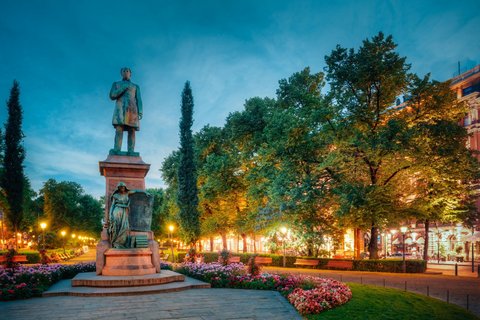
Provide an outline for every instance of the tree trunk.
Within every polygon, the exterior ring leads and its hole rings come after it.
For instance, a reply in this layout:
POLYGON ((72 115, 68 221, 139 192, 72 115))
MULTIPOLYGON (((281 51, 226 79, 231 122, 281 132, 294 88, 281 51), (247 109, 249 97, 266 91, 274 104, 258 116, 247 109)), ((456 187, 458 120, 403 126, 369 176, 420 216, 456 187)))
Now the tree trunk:
POLYGON ((426 261, 428 261, 428 257, 429 239, 429 219, 426 219, 425 222, 425 228, 424 245, 423 260, 426 261))
POLYGON ((307 256, 309 257, 313 257, 313 244, 311 240, 309 239, 307 242, 307 256))
POLYGON ((227 246, 227 240, 226 233, 221 233, 222 243, 223 249, 227 250, 228 249, 227 246))
POLYGON ((377 241, 378 231, 378 226, 377 228, 373 222, 372 224, 371 231, 371 235, 369 244, 368 249, 369 247, 369 259, 378 259, 378 245, 377 241))
POLYGON ((253 244, 254 252, 256 255, 256 237, 254 232, 253 234, 253 244))
POLYGON ((241 235, 243 243, 243 253, 246 253, 247 251, 247 238, 246 234, 242 233, 241 235))
POLYGON ((213 237, 210 237, 210 252, 213 252, 214 250, 214 241, 213 237))
MULTIPOLYGON (((19 248, 18 247, 18 238, 17 233, 18 235, 18 231, 15 227, 14 232, 14 240, 15 238, 14 242, 15 241, 13 249, 14 248, 17 252, 19 248)), ((3 229, 3 224, 2 227, 3 229)))

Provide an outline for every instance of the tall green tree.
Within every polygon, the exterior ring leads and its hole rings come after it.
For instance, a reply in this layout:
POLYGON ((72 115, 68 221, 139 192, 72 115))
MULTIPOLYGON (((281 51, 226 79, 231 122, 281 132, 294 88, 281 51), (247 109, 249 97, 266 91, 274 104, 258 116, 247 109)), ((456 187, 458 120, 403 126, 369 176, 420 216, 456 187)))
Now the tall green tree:
POLYGON ((22 143, 24 136, 22 130, 22 122, 23 112, 20 103, 20 91, 18 82, 14 81, 7 104, 8 113, 8 117, 5 129, 5 145, 4 168, 2 179, 2 187, 5 192, 6 198, 8 204, 7 217, 16 235, 21 226, 23 217, 24 191, 24 183, 23 162, 25 158, 25 152, 22 143))
POLYGON ((193 110, 194 104, 192 92, 189 80, 185 84, 182 94, 180 129, 180 161, 178 171, 178 195, 177 202, 179 207, 180 223, 184 232, 185 241, 193 246, 198 239, 200 234, 200 225, 198 207, 198 195, 194 148, 191 127, 193 123, 193 110))
POLYGON ((370 229, 371 239, 369 246, 370 259, 378 259, 378 248, 377 239, 379 227, 393 217, 401 217, 401 204, 395 194, 394 178, 398 173, 411 167, 410 160, 399 155, 410 148, 409 141, 410 132, 406 122, 393 116, 397 111, 392 108, 396 97, 406 92, 409 82, 408 65, 405 58, 398 55, 395 51, 396 46, 391 36, 385 37, 382 32, 370 39, 366 39, 358 50, 337 47, 330 55, 325 57, 327 77, 330 81, 332 102, 338 111, 340 125, 338 139, 333 150, 337 157, 336 177, 339 183, 337 191, 340 197, 341 213, 349 215, 353 223, 370 229))
POLYGON ((152 216, 152 220, 151 229, 157 237, 158 236, 165 235, 165 229, 166 223, 168 216, 168 211, 164 209, 166 208, 165 201, 165 193, 163 189, 159 188, 150 188, 145 191, 153 196, 154 202, 153 200, 152 216))
POLYGON ((69 181, 58 182, 53 179, 49 179, 40 191, 40 196, 43 197, 44 213, 49 225, 49 230, 55 232, 65 228, 72 230, 81 231, 85 232, 91 235, 96 235, 101 229, 101 220, 103 216, 103 210, 100 202, 90 195, 84 193, 83 188, 77 183, 69 181))

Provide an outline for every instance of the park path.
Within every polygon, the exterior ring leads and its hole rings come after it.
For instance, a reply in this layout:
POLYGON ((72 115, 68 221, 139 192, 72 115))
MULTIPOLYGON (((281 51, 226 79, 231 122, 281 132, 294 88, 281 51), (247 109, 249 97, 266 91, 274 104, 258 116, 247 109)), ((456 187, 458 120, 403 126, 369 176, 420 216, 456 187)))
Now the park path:
POLYGON ((290 303, 277 292, 273 291, 226 289, 193 289, 185 291, 168 293, 127 296, 93 297, 74 297, 66 296, 37 298, 25 300, 18 300, 0 303, 0 320, 62 319, 106 319, 110 320, 119 319, 139 319, 143 320, 154 319, 212 320, 221 319, 273 319, 288 320, 303 319, 290 303))

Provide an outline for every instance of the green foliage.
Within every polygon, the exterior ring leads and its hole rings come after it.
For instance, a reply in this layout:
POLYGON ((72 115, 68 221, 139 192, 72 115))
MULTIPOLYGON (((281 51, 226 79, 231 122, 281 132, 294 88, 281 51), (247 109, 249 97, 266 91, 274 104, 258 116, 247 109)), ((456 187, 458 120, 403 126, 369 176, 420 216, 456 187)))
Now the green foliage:
POLYGON ((15 233, 20 229, 23 218, 24 190, 24 183, 23 162, 25 158, 25 153, 22 142, 24 136, 22 132, 22 118, 23 113, 19 98, 20 92, 18 81, 14 81, 7 104, 8 114, 8 118, 5 127, 5 154, 3 164, 3 173, 1 181, 1 186, 5 193, 8 206, 6 212, 6 216, 15 233))
POLYGON ((165 227, 167 224, 168 216, 168 212, 166 209, 166 204, 165 193, 163 189, 147 189, 146 192, 152 195, 154 199, 153 203, 152 214, 152 218, 151 229, 157 237, 162 236, 160 235, 166 236, 165 227))
POLYGON ((49 179, 40 191, 40 194, 43 199, 45 216, 48 220, 49 230, 56 232, 64 228, 68 228, 73 231, 80 231, 95 235, 101 230, 101 220, 103 216, 103 210, 99 201, 95 199, 90 195, 84 193, 83 189, 78 183, 65 181, 60 183, 53 179, 49 179))
MULTIPOLYGON (((360 271, 386 272, 401 273, 403 272, 403 260, 354 260, 353 270, 360 271)), ((427 266, 426 261, 422 260, 406 260, 406 273, 425 273, 427 266)))
POLYGON ((194 158, 194 152, 193 139, 191 129, 193 122, 193 97, 189 82, 187 80, 182 95, 182 101, 181 110, 182 116, 180 122, 180 158, 178 170, 178 192, 177 201, 179 209, 180 224, 182 226, 184 238, 187 243, 192 244, 196 242, 200 234, 200 226, 198 208, 198 196, 196 170, 194 158))
MULTIPOLYGON (((410 73, 410 65, 398 54, 392 37, 380 33, 370 39, 366 39, 358 49, 348 49, 337 46, 326 58, 325 73, 312 73, 308 67, 279 82, 276 99, 254 97, 246 100, 244 110, 228 115, 224 128, 207 126, 195 135, 194 141, 199 207, 201 218, 201 236, 206 237, 221 235, 226 246, 226 234, 233 232, 245 239, 257 234, 270 235, 276 247, 282 242, 275 231, 284 224, 290 227, 289 247, 306 256, 320 256, 322 243, 327 235, 337 243, 345 226, 370 230, 370 239, 376 239, 380 229, 408 220, 463 222, 471 226, 479 217, 473 202, 474 196, 471 182, 480 177, 478 163, 466 147, 467 131, 458 124, 467 110, 467 104, 458 101, 447 83, 442 83, 410 73), (405 96, 405 104, 393 106, 397 96, 405 96), (326 80, 330 86, 328 94, 321 94, 326 80)), ((178 178, 176 174, 180 165, 182 147, 167 158, 161 169, 167 185, 169 219, 176 217, 178 211, 172 199, 179 199, 178 178)), ((369 245, 370 259, 375 259, 378 253, 377 242, 372 240, 369 245)))
MULTIPOLYGON (((344 259, 346 261, 353 261, 353 271, 387 272, 398 273, 402 273, 403 264, 402 260, 354 260, 344 259)), ((272 263, 268 266, 283 267, 283 255, 273 254, 234 253, 230 253, 234 256, 240 256, 240 261, 246 265, 247 265, 252 257, 256 256, 272 258, 272 263)), ((313 258, 305 256, 301 257, 286 255, 286 268, 296 268, 295 261, 296 263, 297 258, 306 259, 311 259, 320 260, 317 269, 327 269, 326 265, 330 259, 328 258, 313 258)), ((426 262, 422 260, 409 260, 406 260, 407 273, 423 273, 426 269, 426 262)), ((220 257, 219 252, 200 252, 204 257, 204 263, 218 262, 220 257)), ((177 261, 183 261, 185 257, 185 253, 179 253, 178 256, 177 261)), ((343 260, 341 259, 334 259, 337 260, 343 260)))

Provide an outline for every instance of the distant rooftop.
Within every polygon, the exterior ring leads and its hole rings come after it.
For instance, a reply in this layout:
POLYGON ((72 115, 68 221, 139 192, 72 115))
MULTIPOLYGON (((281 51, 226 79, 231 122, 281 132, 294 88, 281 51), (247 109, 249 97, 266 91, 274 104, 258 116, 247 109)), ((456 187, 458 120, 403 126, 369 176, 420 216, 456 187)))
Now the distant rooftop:
POLYGON ((477 65, 477 66, 457 76, 450 79, 451 81, 451 85, 453 85, 462 81, 480 72, 480 65, 477 65))

